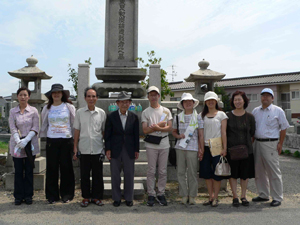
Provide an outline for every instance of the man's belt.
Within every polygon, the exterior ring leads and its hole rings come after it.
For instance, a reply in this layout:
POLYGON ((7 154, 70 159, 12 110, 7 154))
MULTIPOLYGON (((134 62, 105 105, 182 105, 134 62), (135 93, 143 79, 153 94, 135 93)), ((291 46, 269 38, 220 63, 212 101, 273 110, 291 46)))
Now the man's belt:
POLYGON ((256 138, 256 140, 262 142, 267 142, 276 141, 279 139, 277 138, 261 139, 257 138, 256 138))

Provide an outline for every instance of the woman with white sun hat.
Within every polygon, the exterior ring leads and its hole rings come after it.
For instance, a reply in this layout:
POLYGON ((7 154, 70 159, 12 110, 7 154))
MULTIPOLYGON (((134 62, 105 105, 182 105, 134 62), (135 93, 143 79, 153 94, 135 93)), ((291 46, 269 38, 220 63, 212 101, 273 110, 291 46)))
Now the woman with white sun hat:
MULTIPOLYGON (((175 146, 176 151, 177 165, 177 174, 179 186, 179 193, 182 198, 182 204, 186 204, 189 200, 189 204, 195 204, 195 197, 197 196, 198 188, 197 170, 198 158, 198 152, 201 147, 201 142, 200 144, 199 139, 203 140, 203 121, 201 117, 197 112, 195 108, 199 105, 199 101, 193 97, 190 93, 183 93, 180 101, 177 106, 177 107, 183 111, 173 120, 173 129, 172 133, 174 137, 178 140, 175 146)), ((204 141, 202 145, 204 148, 204 141)))

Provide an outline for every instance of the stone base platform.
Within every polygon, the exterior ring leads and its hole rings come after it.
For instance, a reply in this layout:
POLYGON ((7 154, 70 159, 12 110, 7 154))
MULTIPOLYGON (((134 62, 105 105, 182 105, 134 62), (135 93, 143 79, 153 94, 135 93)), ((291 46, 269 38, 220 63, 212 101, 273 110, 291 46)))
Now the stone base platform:
POLYGON ((108 98, 109 96, 109 92, 119 92, 123 91, 130 92, 133 94, 131 96, 134 98, 141 98, 145 96, 146 96, 146 89, 139 83, 118 83, 118 81, 117 81, 113 83, 97 83, 93 84, 93 86, 96 90, 99 97, 100 96, 102 98, 108 98))
MULTIPOLYGON (((145 189, 144 190, 144 185, 141 183, 135 183, 134 186, 134 198, 135 200, 139 200, 144 199, 145 189)), ((111 198, 112 194, 111 187, 111 183, 105 183, 104 186, 104 198, 111 198)), ((124 187, 123 182, 121 185, 122 194, 123 193, 124 187)))
MULTIPOLYGON (((34 174, 34 190, 44 190, 45 188, 45 180, 46 174, 45 176, 45 171, 42 172, 38 174, 34 174)), ((14 190, 14 174, 12 171, 11 173, 7 173, 5 177, 5 190, 14 190)))

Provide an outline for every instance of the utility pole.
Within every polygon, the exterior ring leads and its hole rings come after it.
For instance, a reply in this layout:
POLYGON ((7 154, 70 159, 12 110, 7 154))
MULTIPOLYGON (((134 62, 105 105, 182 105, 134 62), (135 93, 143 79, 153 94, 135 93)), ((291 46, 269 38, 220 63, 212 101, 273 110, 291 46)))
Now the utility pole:
POLYGON ((177 72, 175 72, 175 68, 174 70, 175 65, 171 65, 172 69, 172 74, 170 74, 172 77, 172 82, 174 82, 174 77, 177 76, 177 72))

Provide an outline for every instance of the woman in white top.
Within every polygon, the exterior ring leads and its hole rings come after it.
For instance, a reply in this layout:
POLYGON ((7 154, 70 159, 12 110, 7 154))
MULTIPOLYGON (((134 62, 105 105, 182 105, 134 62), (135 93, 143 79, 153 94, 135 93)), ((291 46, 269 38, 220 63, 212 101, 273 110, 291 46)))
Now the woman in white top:
POLYGON ((200 168, 199 177, 205 179, 207 187, 209 194, 209 200, 204 202, 203 205, 210 205, 214 207, 218 206, 219 202, 218 197, 221 185, 221 180, 225 178, 214 174, 215 168, 220 159, 220 156, 226 156, 227 148, 226 130, 228 118, 224 112, 220 111, 217 103, 219 98, 215 92, 210 91, 205 94, 204 98, 205 104, 201 116, 204 121, 204 142, 205 144, 204 151, 200 150, 199 155, 200 164, 200 168), (220 155, 213 157, 210 151, 209 146, 209 139, 215 138, 220 137, 222 138, 223 149, 220 155))
POLYGON ((46 198, 51 205, 61 198, 64 203, 71 201, 74 197, 75 181, 72 161, 73 141, 73 126, 75 115, 75 108, 70 100, 68 100, 69 92, 63 89, 62 84, 53 84, 50 91, 45 94, 49 100, 48 105, 43 108, 42 113, 42 124, 40 133, 40 137, 47 137, 46 150, 46 194, 46 198), (60 171, 60 185, 58 185, 59 175, 60 171))
MULTIPOLYGON (((200 143, 197 139, 203 140, 203 121, 201 117, 195 109, 200 102, 189 93, 183 93, 180 101, 177 106, 179 109, 183 110, 180 114, 173 119, 173 129, 172 134, 177 140, 175 147, 176 151, 177 167, 177 174, 179 186, 179 193, 182 198, 181 204, 186 204, 188 200, 191 206, 192 205, 196 204, 195 199, 197 195, 198 189, 197 168, 198 162, 198 151, 201 147, 200 143)), ((202 146, 205 145, 201 142, 202 146)))

